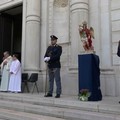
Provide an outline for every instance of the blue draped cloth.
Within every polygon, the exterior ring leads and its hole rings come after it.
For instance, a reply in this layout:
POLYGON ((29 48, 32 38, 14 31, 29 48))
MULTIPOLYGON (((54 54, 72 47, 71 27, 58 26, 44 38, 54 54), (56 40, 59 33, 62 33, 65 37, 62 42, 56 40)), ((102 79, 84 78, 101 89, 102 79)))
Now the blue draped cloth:
POLYGON ((79 92, 80 94, 80 90, 84 89, 88 89, 90 91, 91 95, 88 100, 91 101, 97 101, 102 100, 102 94, 100 88, 100 75, 99 62, 100 64, 99 57, 97 55, 93 54, 85 54, 83 55, 78 55, 78 68, 79 72, 78 76, 79 80, 78 84, 79 86, 79 92))

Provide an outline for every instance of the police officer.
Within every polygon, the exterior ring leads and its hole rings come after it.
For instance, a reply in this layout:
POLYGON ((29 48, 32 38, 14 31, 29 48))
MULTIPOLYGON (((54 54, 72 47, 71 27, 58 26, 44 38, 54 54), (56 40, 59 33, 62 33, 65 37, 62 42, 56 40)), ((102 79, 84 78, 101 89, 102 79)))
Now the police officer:
POLYGON ((62 47, 57 44, 57 40, 58 38, 54 35, 52 35, 50 36, 51 40, 51 44, 47 49, 44 57, 44 61, 46 62, 48 66, 49 80, 49 90, 46 96, 45 94, 45 97, 52 97, 54 85, 54 80, 55 78, 56 86, 56 94, 55 98, 60 98, 61 92, 61 83, 60 70, 61 66, 60 61, 60 57, 62 53, 62 47))

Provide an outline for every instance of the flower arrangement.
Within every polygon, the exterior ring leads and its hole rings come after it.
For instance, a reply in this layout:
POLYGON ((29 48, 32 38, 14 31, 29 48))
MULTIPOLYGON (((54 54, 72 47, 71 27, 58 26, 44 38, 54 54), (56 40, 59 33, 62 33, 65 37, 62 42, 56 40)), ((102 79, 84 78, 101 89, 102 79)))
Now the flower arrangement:
POLYGON ((78 94, 78 99, 82 101, 88 101, 88 97, 89 98, 91 94, 88 89, 81 89, 79 95, 78 94))

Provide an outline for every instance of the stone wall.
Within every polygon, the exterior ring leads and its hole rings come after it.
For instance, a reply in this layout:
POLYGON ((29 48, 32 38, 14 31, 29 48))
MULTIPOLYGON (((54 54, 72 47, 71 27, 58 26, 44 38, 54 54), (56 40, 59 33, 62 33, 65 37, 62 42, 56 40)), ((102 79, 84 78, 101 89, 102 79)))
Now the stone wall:
POLYGON ((116 95, 119 96, 120 96, 120 58, 116 55, 118 44, 119 39, 120 41, 120 13, 119 15, 120 11, 120 1, 118 0, 111 0, 111 8, 110 6, 111 14, 111 34, 112 32, 111 36, 112 46, 111 45, 112 49, 112 55, 111 53, 112 57, 112 64, 114 68, 115 74, 115 79, 116 91, 116 95))
POLYGON ((6 4, 13 1, 14 0, 0 0, 0 5, 6 4))
POLYGON ((26 72, 37 72, 41 71, 39 78, 40 83, 41 91, 44 91, 45 77, 46 73, 45 72, 46 68, 45 64, 43 60, 44 54, 48 45, 50 44, 50 35, 55 34, 59 38, 58 42, 63 48, 63 53, 61 57, 62 68, 61 71, 62 82, 63 90, 63 94, 68 94, 77 95, 78 89, 78 70, 77 55, 83 50, 78 31, 78 25, 84 20, 88 21, 88 25, 93 27, 95 32, 95 39, 93 42, 95 48, 96 54, 100 56, 101 79, 101 87, 103 95, 114 96, 120 96, 120 74, 119 76, 120 70, 120 58, 116 56, 118 42, 120 39, 120 1, 118 0, 59 0, 41 0, 41 4, 38 0, 0 0, 0 10, 7 9, 23 3, 23 25, 22 48, 22 60, 23 70, 26 70, 26 72), (34 48, 36 44, 37 46, 34 51, 30 52, 30 48, 34 48), (34 1, 38 1, 35 5, 34 1), (34 38, 37 41, 33 41, 34 38), (29 44, 30 41, 33 44, 29 44), (30 56, 33 54, 33 58, 30 56), (33 61, 29 61, 30 58, 33 61), (34 29, 33 32, 30 30, 34 29), (28 34, 31 33, 31 35, 28 34))
POLYGON ((112 40, 112 58, 113 64, 114 66, 119 65, 120 65, 120 59, 116 54, 117 50, 118 42, 120 39, 120 1, 118 0, 112 0, 111 3, 111 24, 112 36, 111 34, 112 40))
POLYGON ((22 1, 24 0, 0 0, 0 10, 2 10, 6 9, 11 8, 17 5, 22 4, 22 1))

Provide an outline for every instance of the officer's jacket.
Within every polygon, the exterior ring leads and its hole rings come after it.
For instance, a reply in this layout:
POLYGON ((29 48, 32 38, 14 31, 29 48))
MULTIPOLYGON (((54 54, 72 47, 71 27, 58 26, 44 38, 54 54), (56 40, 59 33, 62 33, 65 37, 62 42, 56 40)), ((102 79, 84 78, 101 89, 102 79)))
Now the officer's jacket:
POLYGON ((62 53, 62 47, 56 44, 55 46, 50 45, 47 49, 47 50, 44 57, 50 57, 50 60, 48 62, 48 67, 51 68, 60 68, 61 66, 60 61, 60 57, 62 53))

